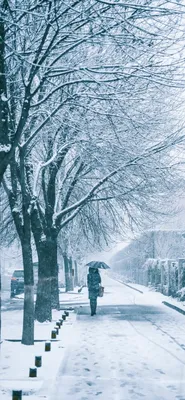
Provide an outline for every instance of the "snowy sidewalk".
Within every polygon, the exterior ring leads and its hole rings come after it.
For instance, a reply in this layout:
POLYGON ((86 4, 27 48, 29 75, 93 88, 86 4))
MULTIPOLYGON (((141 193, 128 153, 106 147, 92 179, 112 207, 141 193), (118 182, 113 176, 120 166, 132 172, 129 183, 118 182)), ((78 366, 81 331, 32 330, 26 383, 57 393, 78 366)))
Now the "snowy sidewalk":
MULTIPOLYGON (((61 300, 65 307, 70 306, 78 309, 77 320, 75 312, 71 312, 68 320, 62 328, 58 341, 52 344, 52 353, 44 354, 44 342, 37 343, 33 346, 24 346, 19 343, 3 342, 1 355, 0 400, 10 400, 12 389, 23 389, 23 400, 36 400, 40 399, 51 400, 91 400, 97 397, 101 400, 138 400, 142 398, 149 400, 185 400, 185 317, 163 305, 164 296, 159 293, 146 291, 142 294, 111 279, 102 273, 102 280, 105 287, 105 296, 98 299, 98 315, 90 317, 87 287, 79 295, 77 291, 69 294, 61 293, 61 300), (28 378, 29 367, 33 367, 35 355, 43 355, 43 367, 38 370, 38 378, 28 378)), ((3 338, 21 338, 22 314, 21 310, 3 312, 3 338)), ((62 313, 54 312, 52 324, 36 324, 36 339, 50 339, 51 328, 62 313)))
POLYGON ((106 288, 105 298, 99 299, 98 315, 90 318, 89 307, 85 306, 80 307, 75 328, 75 334, 64 360, 61 365, 51 400, 59 400, 63 398, 67 400, 92 400, 97 397, 101 400, 138 400, 142 398, 149 400, 185 400, 185 317, 177 312, 166 307, 161 302, 161 298, 154 293, 147 293, 141 294, 105 276, 103 281, 106 288))
MULTIPOLYGON (((56 324, 56 322, 62 315, 63 311, 53 311, 53 318, 51 323, 47 322, 42 324, 35 322, 35 342, 34 346, 24 346, 21 343, 23 312, 21 308, 23 307, 22 300, 25 295, 21 295, 16 298, 7 302, 2 313, 2 337, 0 365, 0 400, 10 400, 12 397, 12 390, 22 390, 24 400, 28 399, 32 400, 49 397, 50 391, 55 380, 59 368, 67 348, 70 344, 76 319, 76 315, 74 311, 70 311, 69 316, 61 328, 57 340, 52 341, 51 346, 51 352, 45 352, 45 341, 51 340, 51 331, 56 324), (29 369, 34 367, 35 356, 42 356, 42 367, 37 369, 37 378, 29 378, 29 369)), ((77 304, 83 304, 88 302, 86 293, 79 294, 76 288, 75 292, 69 293, 61 292, 60 297, 61 304, 65 309, 67 304, 72 307, 77 304)))

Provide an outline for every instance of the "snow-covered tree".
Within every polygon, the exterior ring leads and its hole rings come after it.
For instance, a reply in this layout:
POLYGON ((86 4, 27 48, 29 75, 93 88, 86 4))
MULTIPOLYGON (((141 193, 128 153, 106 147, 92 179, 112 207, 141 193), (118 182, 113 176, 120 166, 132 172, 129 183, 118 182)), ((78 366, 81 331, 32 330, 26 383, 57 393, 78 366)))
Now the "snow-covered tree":
POLYGON ((136 83, 140 82, 142 90, 151 82, 158 86, 160 84, 182 86, 183 82, 181 71, 181 59, 183 32, 180 28, 181 16, 184 12, 184 5, 178 1, 167 1, 164 5, 161 0, 156 0, 151 3, 145 1, 128 3, 91 0, 70 0, 67 4, 58 0, 38 1, 25 0, 23 5, 21 0, 1 1, 0 27, 1 45, 0 49, 1 65, 0 109, 2 113, 0 135, 0 182, 14 152, 16 147, 21 144, 25 148, 42 128, 46 128, 48 121, 57 116, 66 103, 72 100, 79 103, 79 92, 84 94, 84 98, 95 98, 98 93, 99 100, 121 94, 129 98, 136 83), (25 140, 24 133, 30 131, 29 139, 25 140), (119 90, 115 95, 115 87, 118 83, 119 90), (56 92, 59 100, 54 101, 56 92), (12 125, 12 112, 14 116, 12 125))
MULTIPOLYGON (((122 118, 117 102, 113 106, 117 108, 117 120, 114 115, 92 117, 91 112, 82 115, 77 108, 72 115, 74 119, 71 126, 71 111, 63 116, 65 129, 57 129, 44 140, 43 136, 44 147, 38 144, 33 151, 34 163, 33 174, 35 178, 32 190, 33 196, 32 227, 39 256, 42 274, 39 281, 36 308, 39 313, 38 319, 45 318, 46 306, 48 300, 48 316, 51 312, 49 292, 52 291, 53 305, 58 306, 58 292, 56 283, 57 275, 57 239, 59 232, 75 218, 80 222, 84 231, 87 235, 99 238, 104 230, 105 238, 109 236, 107 228, 121 232, 130 225, 144 224, 145 220, 144 216, 149 215, 157 211, 156 203, 166 195, 167 187, 173 184, 173 180, 169 174, 169 170, 172 165, 169 161, 169 151, 181 139, 178 132, 174 132, 169 135, 169 130, 174 127, 169 117, 168 124, 165 115, 154 107, 156 102, 152 101, 152 112, 148 112, 150 105, 148 100, 148 111, 144 117, 144 125, 136 117, 134 127, 132 123, 132 118, 129 119, 129 130, 123 114, 122 118), (47 279, 47 290, 45 281, 50 274, 54 285, 51 289, 51 282, 47 279)), ((138 115, 135 107, 134 117, 138 115)), ((138 108, 142 107, 141 102, 138 108)))
MULTIPOLYGON (((67 4, 57 0, 41 1, 27 1, 13 0, 4 8, 1 20, 3 43, 1 50, 3 65, 4 88, 1 93, 1 101, 6 117, 6 144, 2 141, 1 154, 3 158, 1 178, 8 164, 10 164, 4 184, 8 189, 10 194, 17 193, 13 200, 20 203, 19 209, 13 207, 12 212, 17 212, 16 218, 27 225, 28 253, 31 266, 30 249, 30 216, 38 253, 40 266, 40 279, 38 287, 38 304, 40 295, 40 315, 46 299, 44 319, 51 319, 51 280, 55 283, 57 270, 56 255, 56 241, 58 233, 76 216, 83 212, 85 206, 91 201, 98 203, 107 200, 124 209, 129 219, 135 206, 142 210, 147 198, 153 193, 152 182, 162 182, 162 167, 157 177, 156 162, 161 165, 160 153, 178 141, 178 128, 175 134, 168 114, 169 133, 165 128, 161 139, 161 130, 164 126, 164 116, 160 119, 161 104, 156 103, 164 92, 159 90, 161 85, 171 91, 171 87, 181 87, 183 83, 181 75, 181 31, 179 25, 183 6, 177 2, 167 2, 165 6, 159 0, 152 5, 145 2, 127 4, 102 1, 71 1, 67 4), (35 169, 35 163, 41 161, 35 169), (149 174, 153 171, 149 182, 149 174), (47 283, 43 286, 44 278, 47 283)), ((54 290, 53 304, 57 305, 56 290, 54 290)))

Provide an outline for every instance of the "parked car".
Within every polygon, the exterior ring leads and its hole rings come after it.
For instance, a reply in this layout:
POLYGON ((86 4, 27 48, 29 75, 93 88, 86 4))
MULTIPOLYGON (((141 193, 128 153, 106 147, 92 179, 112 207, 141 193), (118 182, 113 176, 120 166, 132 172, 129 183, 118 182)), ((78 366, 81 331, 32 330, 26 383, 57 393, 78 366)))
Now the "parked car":
MULTIPOLYGON (((13 274, 11 278, 11 297, 13 297, 18 294, 23 293, 24 293, 24 271, 20 269, 16 269, 18 270, 14 270, 13 274)), ((34 268, 33 273, 34 271, 34 291, 36 294, 37 289, 38 279, 38 269, 34 268)))
POLYGON ((13 297, 18 294, 24 292, 24 271, 22 270, 17 269, 16 271, 15 269, 11 278, 11 297, 13 297))

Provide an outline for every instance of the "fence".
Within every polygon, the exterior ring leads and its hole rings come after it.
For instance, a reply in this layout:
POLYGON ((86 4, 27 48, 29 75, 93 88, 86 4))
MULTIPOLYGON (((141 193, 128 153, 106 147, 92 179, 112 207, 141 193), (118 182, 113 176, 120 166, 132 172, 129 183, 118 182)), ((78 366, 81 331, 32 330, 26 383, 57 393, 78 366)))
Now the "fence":
POLYGON ((156 259, 148 258, 140 269, 135 266, 131 267, 130 271, 127 270, 127 277, 130 281, 146 286, 151 286, 155 288, 155 290, 160 292, 166 295, 175 297, 180 296, 185 298, 185 259, 156 259), (184 291, 182 290, 184 287, 184 291))

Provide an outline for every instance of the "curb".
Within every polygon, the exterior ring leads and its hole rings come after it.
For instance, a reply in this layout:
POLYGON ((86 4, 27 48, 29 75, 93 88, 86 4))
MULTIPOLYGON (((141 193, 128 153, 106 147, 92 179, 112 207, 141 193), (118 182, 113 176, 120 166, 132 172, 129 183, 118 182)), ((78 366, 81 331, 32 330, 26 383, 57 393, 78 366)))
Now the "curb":
POLYGON ((117 281, 130 288, 142 294, 144 294, 144 292, 138 289, 131 286, 120 280, 117 280, 117 281))
MULTIPOLYGON (((167 302, 168 301, 162 301, 162 305, 163 304, 168 307, 175 310, 176 311, 184 315, 185 315, 185 310, 183 310, 180 308, 172 304, 167 302)), ((129 285, 120 280, 116 280, 119 282, 132 289, 137 291, 142 294, 144 294, 144 292, 129 285)))
MULTIPOLYGON (((69 350, 70 344, 67 340, 67 344, 63 342, 64 353, 62 357, 58 358, 59 362, 54 374, 48 379, 47 380, 43 378, 42 381, 40 388, 36 391, 35 390, 34 396, 40 397, 44 397, 50 399, 54 398, 53 397, 53 390, 55 390, 55 385, 61 366, 66 360, 66 354, 69 350)), ((70 337, 73 337, 71 332, 74 328, 77 318, 77 314, 74 312, 75 317, 74 320, 70 326, 70 337)), ((62 337, 58 339, 53 339, 55 340, 50 339, 51 342, 57 342, 62 341, 62 337)), ((64 311, 64 308, 61 309, 64 311)), ((70 311, 74 311, 72 310, 70 309, 70 311)), ((57 353, 60 354, 60 352, 57 353)))
MULTIPOLYGON (((62 329, 60 332, 60 338, 58 335, 58 339, 35 339, 34 342, 46 343, 48 341, 56 344, 52 347, 50 352, 46 353, 44 349, 44 345, 40 347, 40 354, 43 359, 43 363, 41 371, 41 374, 34 378, 30 377, 24 377, 21 372, 20 376, 16 377, 12 379, 8 379, 6 376, 2 383, 0 378, 0 393, 8 388, 8 390, 12 391, 12 397, 13 395, 13 391, 16 391, 16 387, 22 388, 21 390, 23 399, 29 391, 34 398, 46 397, 50 399, 50 394, 54 385, 59 372, 61 363, 63 360, 66 351, 70 345, 68 337, 71 339, 73 336, 74 325, 76 321, 76 313, 70 309, 72 312, 64 325, 65 327, 65 332, 62 336, 62 329), (56 359, 54 371, 52 371, 52 362, 53 358, 56 359), (51 368, 52 373, 48 373, 49 368, 51 368), (6 385, 6 381, 8 382, 8 386, 6 385)), ((46 334, 50 332, 51 324, 56 323, 58 315, 58 312, 55 319, 55 316, 47 327, 46 334)), ((0 341, 0 343, 5 343, 9 341, 14 342, 21 342, 21 339, 9 339, 7 338, 0 341)), ((35 354, 35 350, 31 353, 31 357, 35 354)))
POLYGON ((170 308, 171 308, 180 313, 184 315, 185 315, 185 311, 178 307, 172 304, 165 301, 164 301, 161 303, 165 305, 170 308))
MULTIPOLYGON (((59 365, 53 378, 46 383, 46 380, 43 384, 41 390, 36 394, 40 396, 41 397, 46 397, 51 400, 56 398, 56 390, 58 385, 57 382, 58 378, 64 375, 68 359, 69 359, 69 355, 70 349, 74 339, 74 335, 69 336, 72 338, 70 343, 68 342, 65 348, 65 351, 63 356, 60 361, 59 365), (47 395, 45 394, 48 393, 47 395)), ((72 325, 71 326, 71 330, 74 330, 75 326, 76 323, 77 325, 77 312, 75 312, 75 318, 72 325)))

